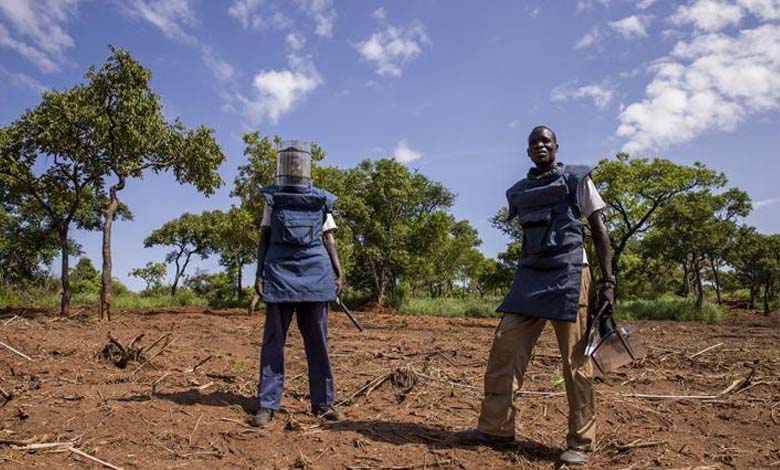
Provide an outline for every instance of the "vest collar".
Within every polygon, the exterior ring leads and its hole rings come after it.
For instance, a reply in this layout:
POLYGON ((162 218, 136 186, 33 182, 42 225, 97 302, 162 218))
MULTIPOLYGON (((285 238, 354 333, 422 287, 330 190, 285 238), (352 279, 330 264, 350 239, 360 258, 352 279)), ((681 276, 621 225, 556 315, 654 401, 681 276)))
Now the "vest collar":
POLYGON ((535 167, 530 168, 526 177, 530 180, 539 180, 551 176, 560 174, 563 170, 564 166, 562 162, 557 162, 554 168, 545 172, 541 172, 535 167))

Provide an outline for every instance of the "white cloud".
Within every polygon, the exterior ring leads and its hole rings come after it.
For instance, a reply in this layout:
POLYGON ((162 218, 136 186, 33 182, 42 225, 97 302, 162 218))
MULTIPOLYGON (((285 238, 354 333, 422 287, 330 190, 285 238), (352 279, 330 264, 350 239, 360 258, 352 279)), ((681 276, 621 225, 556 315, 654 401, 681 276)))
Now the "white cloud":
POLYGON ((259 13, 259 8, 263 0, 235 0, 231 5, 228 10, 229 15, 232 16, 238 20, 244 29, 254 28, 255 29, 260 29, 264 27, 266 23, 264 19, 259 13))
POLYGON ((201 55, 204 62, 218 80, 223 81, 230 81, 235 75, 235 68, 217 56, 215 54, 211 48, 204 46, 201 50, 201 55))
POLYGON ((637 4, 637 8, 641 10, 645 10, 651 7, 657 0, 642 0, 637 4))
POLYGON ((550 98, 551 102, 564 102, 572 100, 588 99, 592 99, 595 106, 599 109, 605 109, 611 101, 615 92, 606 85, 598 85, 594 84, 578 86, 576 83, 566 83, 556 87, 551 91, 550 98))
POLYGON ((310 57, 303 57, 292 54, 288 56, 289 68, 280 70, 264 70, 255 75, 253 82, 255 96, 251 100, 238 94, 237 99, 242 103, 245 116, 254 124, 261 122, 267 119, 276 124, 282 115, 291 111, 299 104, 312 92, 322 84, 323 80, 311 61, 310 57))
POLYGON ((780 198, 770 198, 772 199, 768 199, 756 201, 753 202, 753 207, 756 209, 760 209, 760 208, 780 203, 780 198))
POLYGON ((42 72, 53 72, 59 70, 60 66, 65 60, 64 50, 74 46, 74 41, 63 28, 69 21, 76 16, 79 0, 65 0, 13 1, 5 0, 0 2, 0 46, 11 49, 36 64, 42 72))
POLYGON ((578 40, 574 47, 576 49, 580 49, 587 48, 593 46, 598 43, 601 39, 602 35, 600 30, 598 26, 593 28, 593 29, 578 40))
POLYGON ((299 6, 304 13, 314 19, 316 28, 314 33, 319 36, 328 38, 332 37, 334 23, 336 17, 336 13, 332 0, 296 0, 299 6))
POLYGON ((577 13, 594 8, 598 3, 604 7, 609 7, 610 0, 578 0, 576 6, 577 13))
POLYGON ((539 6, 533 9, 529 12, 529 16, 532 18, 534 18, 538 17, 538 16, 541 11, 541 6, 539 6))
POLYGON ((419 159, 423 156, 421 153, 413 149, 408 146, 405 140, 401 140, 398 144, 393 152, 393 158, 399 162, 406 164, 419 159))
POLYGON ((642 15, 633 15, 622 19, 609 23, 610 27, 624 38, 629 39, 645 37, 647 36, 646 27, 652 19, 652 16, 642 15))
POLYGON ((731 25, 739 24, 743 16, 743 9, 739 6, 727 0, 695 0, 687 5, 682 5, 677 8, 674 14, 670 17, 670 21, 676 25, 691 24, 697 29, 705 31, 717 31, 731 25))
POLYGON ((9 71, 0 65, 0 75, 3 79, 2 81, 9 84, 20 87, 27 88, 36 92, 41 93, 49 88, 39 82, 35 79, 23 73, 9 71))
POLYGON ((386 21, 386 15, 387 17, 386 10, 382 7, 380 7, 373 12, 372 15, 377 21, 382 22, 386 21))
POLYGON ((300 51, 305 45, 305 37, 301 33, 297 32, 292 32, 287 34, 286 39, 287 46, 294 51, 300 51))
POLYGON ((125 9, 131 16, 145 20, 155 26, 163 32, 165 36, 171 39, 190 44, 194 44, 198 41, 192 36, 184 31, 184 27, 194 25, 197 21, 191 0, 133 0, 123 5, 125 9))
POLYGON ((422 53, 423 49, 432 44, 422 23, 416 22, 408 26, 399 26, 387 25, 384 30, 373 33, 370 38, 355 45, 357 50, 363 59, 374 64, 376 68, 376 73, 382 76, 388 75, 397 77, 402 75, 403 67, 422 53))
POLYGON ((745 29, 735 34, 713 33, 698 35, 689 41, 679 41, 670 54, 651 67, 654 77, 646 89, 646 98, 626 107, 619 116, 620 124, 616 135, 628 139, 622 149, 629 152, 657 150, 695 138, 710 129, 732 130, 748 116, 780 108, 780 25, 766 24, 750 29, 745 29))
POLYGON ((763 21, 776 20, 780 19, 780 0, 738 0, 738 3, 750 13, 756 16, 763 21))

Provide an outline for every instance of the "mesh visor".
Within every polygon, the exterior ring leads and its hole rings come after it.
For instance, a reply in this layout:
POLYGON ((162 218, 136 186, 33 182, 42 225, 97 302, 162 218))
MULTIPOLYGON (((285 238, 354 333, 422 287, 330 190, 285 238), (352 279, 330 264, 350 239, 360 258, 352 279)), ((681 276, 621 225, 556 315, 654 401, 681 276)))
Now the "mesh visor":
POLYGON ((311 181, 311 154, 300 147, 294 146, 289 146, 278 152, 277 159, 276 184, 280 186, 307 186, 311 181))

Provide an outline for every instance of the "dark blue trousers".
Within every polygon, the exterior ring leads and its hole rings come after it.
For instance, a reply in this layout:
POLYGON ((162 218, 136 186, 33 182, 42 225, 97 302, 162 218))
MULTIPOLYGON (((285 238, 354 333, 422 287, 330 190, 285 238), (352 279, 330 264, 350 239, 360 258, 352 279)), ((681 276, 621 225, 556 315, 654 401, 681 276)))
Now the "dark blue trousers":
POLYGON ((284 346, 294 311, 299 329, 303 338, 308 365, 310 394, 312 405, 318 407, 331 406, 334 401, 334 382, 327 347, 327 334, 328 302, 302 302, 298 303, 267 303, 263 341, 261 349, 261 362, 258 395, 261 408, 279 409, 283 391, 285 367, 284 358, 284 346))

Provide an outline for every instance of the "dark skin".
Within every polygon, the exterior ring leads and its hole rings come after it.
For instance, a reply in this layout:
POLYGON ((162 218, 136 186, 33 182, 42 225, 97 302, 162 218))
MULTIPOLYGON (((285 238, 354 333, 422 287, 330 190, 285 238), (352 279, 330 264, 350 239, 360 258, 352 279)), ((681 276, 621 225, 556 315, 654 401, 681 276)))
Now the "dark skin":
MULTIPOLYGON (((323 233, 323 243, 327 253, 328 253, 335 276, 335 285, 337 296, 341 295, 343 288, 343 273, 337 249, 337 244, 332 229, 323 233)), ((265 259, 270 242, 271 236, 271 227, 263 226, 261 228, 257 252, 258 265, 255 285, 254 287, 257 294, 262 297, 263 287, 263 268, 265 263, 265 259)))
MULTIPOLYGON (((537 127, 529 134, 527 154, 534 164, 537 170, 544 172, 552 170, 556 164, 556 156, 559 149, 556 136, 551 129, 544 127, 537 127)), ((608 280, 614 278, 612 271, 612 254, 610 248, 610 241, 607 229, 601 211, 597 210, 587 217, 601 269, 602 279, 608 280)), ((600 309, 606 303, 610 304, 605 311, 611 314, 614 306, 614 284, 606 283, 599 292, 600 309)))

